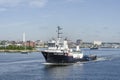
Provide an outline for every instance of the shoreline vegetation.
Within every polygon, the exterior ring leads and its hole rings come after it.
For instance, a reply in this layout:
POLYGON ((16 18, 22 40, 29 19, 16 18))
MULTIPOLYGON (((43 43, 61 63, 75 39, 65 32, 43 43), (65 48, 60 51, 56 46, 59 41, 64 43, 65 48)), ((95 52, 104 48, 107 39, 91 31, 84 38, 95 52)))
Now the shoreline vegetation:
POLYGON ((15 52, 13 53, 18 52, 24 52, 22 51, 31 52, 39 52, 41 51, 37 50, 33 47, 26 47, 26 48, 23 46, 10 45, 8 46, 6 46, 2 47, 4 46, 0 47, 0 52, 11 52, 9 53, 15 52))
MULTIPOLYGON (((0 50, 0 52, 5 52, 12 53, 23 52, 25 50, 0 50)), ((38 50, 26 50, 26 52, 41 52, 38 50)))

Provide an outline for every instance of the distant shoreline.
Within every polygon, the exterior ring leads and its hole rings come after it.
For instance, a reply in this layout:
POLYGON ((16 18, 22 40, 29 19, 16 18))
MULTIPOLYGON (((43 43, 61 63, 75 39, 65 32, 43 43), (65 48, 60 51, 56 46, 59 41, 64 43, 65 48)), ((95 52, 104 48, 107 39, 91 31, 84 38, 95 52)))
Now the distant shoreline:
POLYGON ((26 51, 27 52, 40 52, 40 50, 0 50, 0 52, 3 52, 14 53, 26 51))

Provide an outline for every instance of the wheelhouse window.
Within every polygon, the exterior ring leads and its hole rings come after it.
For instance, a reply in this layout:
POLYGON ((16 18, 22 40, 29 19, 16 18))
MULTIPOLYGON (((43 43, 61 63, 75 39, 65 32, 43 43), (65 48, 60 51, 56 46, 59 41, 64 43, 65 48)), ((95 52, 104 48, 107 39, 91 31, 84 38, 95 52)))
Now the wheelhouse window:
POLYGON ((55 43, 48 43, 48 46, 51 47, 55 47, 55 43))

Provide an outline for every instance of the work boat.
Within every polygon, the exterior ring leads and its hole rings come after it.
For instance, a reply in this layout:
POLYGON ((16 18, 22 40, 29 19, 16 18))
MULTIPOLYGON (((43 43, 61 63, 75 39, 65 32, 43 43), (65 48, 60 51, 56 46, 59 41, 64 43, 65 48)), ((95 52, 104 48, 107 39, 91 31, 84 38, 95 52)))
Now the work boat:
POLYGON ((79 46, 76 47, 76 50, 71 49, 68 47, 68 43, 67 39, 62 40, 60 36, 61 33, 60 32, 61 28, 59 27, 58 26, 58 30, 57 33, 58 31, 58 36, 57 40, 52 40, 49 42, 48 43, 48 49, 46 50, 41 51, 41 52, 43 55, 47 63, 45 64, 60 65, 66 65, 81 61, 87 61, 91 60, 96 59, 96 56, 84 56, 80 49, 79 50, 79 46))

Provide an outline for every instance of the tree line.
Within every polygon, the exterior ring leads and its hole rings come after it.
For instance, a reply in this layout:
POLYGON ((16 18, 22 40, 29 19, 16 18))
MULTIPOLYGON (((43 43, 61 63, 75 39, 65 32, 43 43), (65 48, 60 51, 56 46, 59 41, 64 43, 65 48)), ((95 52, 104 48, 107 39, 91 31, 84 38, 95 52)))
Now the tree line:
POLYGON ((24 49, 29 50, 33 50, 34 48, 30 46, 25 46, 27 47, 23 46, 18 46, 14 45, 10 45, 8 46, 2 46, 1 45, 0 50, 26 50, 24 49))

